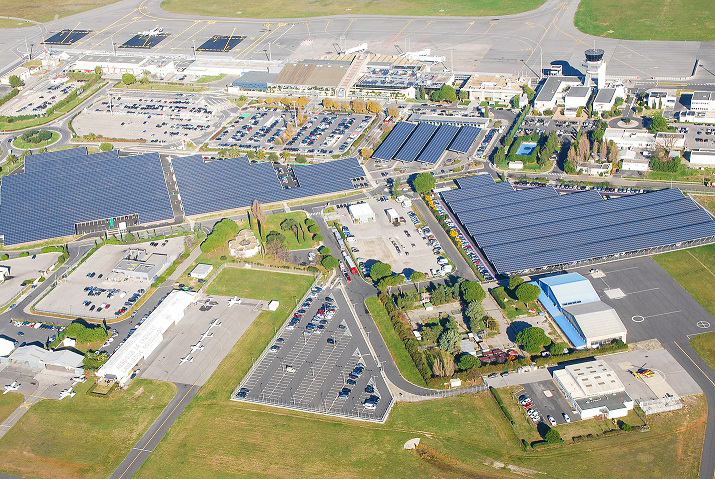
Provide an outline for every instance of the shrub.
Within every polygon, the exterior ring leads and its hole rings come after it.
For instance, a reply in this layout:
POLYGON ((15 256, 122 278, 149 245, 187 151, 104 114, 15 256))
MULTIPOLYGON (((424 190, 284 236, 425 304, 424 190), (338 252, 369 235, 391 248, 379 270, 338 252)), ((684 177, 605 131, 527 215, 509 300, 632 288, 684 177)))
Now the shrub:
POLYGON ((29 252, 22 252, 17 256, 21 257, 25 257, 29 256, 29 252))
POLYGON ((9 255, 7 254, 3 254, 0 256, 0 260, 3 260, 4 261, 9 259, 9 255))
POLYGON ((107 142, 104 142, 100 144, 100 151, 105 152, 113 150, 113 146, 112 144, 107 142))
POLYGON ((563 441, 559 433, 556 429, 551 428, 545 433, 544 438, 548 444, 553 444, 562 443, 563 441))
POLYGON ((210 253, 227 244, 239 231, 239 226, 233 221, 229 219, 223 219, 214 225, 213 229, 211 232, 201 244, 200 248, 203 253, 210 253))
POLYGON ((506 408, 500 395, 494 388, 490 387, 489 389, 500 408, 502 412, 508 421, 514 426, 514 420, 511 414, 506 408))

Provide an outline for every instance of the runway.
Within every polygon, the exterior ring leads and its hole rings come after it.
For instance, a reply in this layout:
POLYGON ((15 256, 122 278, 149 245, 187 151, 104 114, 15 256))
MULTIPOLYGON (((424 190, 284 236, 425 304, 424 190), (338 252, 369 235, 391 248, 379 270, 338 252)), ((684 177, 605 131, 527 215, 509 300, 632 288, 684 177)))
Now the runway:
MULTIPOLYGON (((0 45, 0 71, 31 50, 35 53, 45 48, 78 53, 85 52, 108 53, 138 33, 160 26, 169 36, 152 49, 122 49, 120 53, 133 53, 204 58, 218 58, 255 61, 284 61, 322 56, 366 42, 371 53, 392 55, 429 48, 432 56, 445 56, 444 67, 460 72, 505 73, 535 76, 552 61, 561 61, 580 69, 584 49, 596 46, 605 50, 609 75, 626 77, 635 81, 691 79, 697 58, 702 66, 715 65, 715 44, 708 42, 635 41, 599 38, 583 34, 574 27, 573 19, 579 0, 550 0, 534 11, 499 17, 419 17, 350 15, 301 19, 236 19, 182 15, 165 12, 160 7, 160 0, 125 0, 115 4, 30 28, 2 30, 0 45), (213 35, 246 36, 235 48, 225 52, 194 51, 213 35), (71 45, 40 45, 45 38, 63 29, 88 30, 92 31, 71 45)), ((715 81, 715 75, 701 68, 698 81, 715 81)))

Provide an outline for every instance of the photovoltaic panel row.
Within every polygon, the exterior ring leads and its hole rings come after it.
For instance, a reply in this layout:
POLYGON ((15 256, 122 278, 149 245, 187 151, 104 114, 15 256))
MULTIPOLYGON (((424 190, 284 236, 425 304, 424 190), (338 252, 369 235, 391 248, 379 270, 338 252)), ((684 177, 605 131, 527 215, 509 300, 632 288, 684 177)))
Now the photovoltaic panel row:
POLYGON ((140 223, 150 223, 172 219, 173 215, 159 155, 152 153, 123 158, 109 157, 100 162, 92 162, 92 168, 80 168, 70 171, 60 168, 8 176, 4 178, 0 190, 0 231, 4 236, 5 244, 15 244, 75 234, 75 223, 91 221, 137 213, 140 223))
POLYGON ((463 153, 468 152, 482 129, 471 126, 462 126, 454 139, 448 149, 452 151, 463 153))
POLYGON ((699 210, 698 206, 684 198, 667 204, 667 214, 664 215, 660 208, 642 207, 631 209, 621 209, 609 213, 592 211, 592 214, 564 219, 555 219, 526 228, 513 228, 485 234, 480 231, 477 235, 480 246, 485 247, 497 245, 506 245, 528 241, 535 237, 546 239, 552 237, 557 242, 562 235, 578 229, 583 232, 591 231, 594 236, 598 237, 603 228, 618 224, 626 224, 649 219, 671 217, 675 221, 677 216, 690 212, 699 210))
POLYGON ((86 155, 87 151, 87 147, 77 147, 79 148, 74 148, 44 153, 33 154, 25 157, 25 166, 29 163, 36 164, 53 159, 86 155))
POLYGON ((464 190, 497 184, 492 177, 488 174, 480 174, 456 179, 455 181, 459 187, 460 190, 464 190))
POLYGON ((450 203, 450 207, 454 213, 460 217, 460 221, 467 222, 487 217, 497 209, 504 210, 504 209, 517 208, 517 204, 524 202, 529 202, 539 198, 559 195, 552 187, 544 187, 526 190, 514 191, 477 198, 473 201, 467 200, 454 202, 450 203))
POLYGON ((382 143, 373 154, 373 158, 380 160, 387 161, 393 159, 395 155, 407 140, 417 126, 416 124, 408 122, 400 121, 395 126, 382 143))
POLYGON ((444 153, 449 145, 452 141, 460 128, 447 124, 441 124, 432 138, 424 149, 415 160, 425 163, 436 164, 444 153))
POLYGON ((271 203, 349 190, 353 188, 352 178, 364 177, 364 171, 355 158, 327 162, 315 165, 294 165, 293 170, 300 186, 293 188, 282 188, 276 176, 275 171, 270 163, 251 164, 246 158, 235 158, 204 162, 200 155, 172 159, 173 167, 185 212, 188 216, 246 207, 251 205, 255 199, 263 203, 271 203))
MULTIPOLYGON (((83 173, 92 168, 102 168, 106 167, 104 161, 110 159, 118 159, 118 150, 112 150, 107 152, 101 152, 89 155, 85 154, 79 155, 67 156, 45 160, 38 163, 31 162, 25 166, 25 172, 29 173, 48 172, 54 169, 67 169, 80 168, 83 173)), ((71 170, 66 173, 76 173, 78 170, 71 170)))
POLYGON ((435 133, 438 127, 435 125, 427 123, 420 123, 405 143, 393 158, 400 161, 409 162, 415 161, 418 156, 422 151, 435 133))
POLYGON ((465 200, 469 200, 485 196, 513 192, 514 190, 510 182, 501 182, 499 183, 494 183, 476 188, 450 190, 448 191, 442 192, 443 199, 448 202, 456 202, 465 200))
POLYGON ((515 249, 515 245, 482 248, 493 265, 501 272, 519 271, 532 268, 550 266, 615 254, 668 245, 697 239, 715 237, 715 223, 705 211, 699 210, 678 215, 656 218, 615 225, 602 229, 599 235, 594 236, 591 232, 574 231, 561 236, 559 242, 555 243, 552 239, 540 241, 537 237, 526 243, 528 247, 527 251, 515 249))

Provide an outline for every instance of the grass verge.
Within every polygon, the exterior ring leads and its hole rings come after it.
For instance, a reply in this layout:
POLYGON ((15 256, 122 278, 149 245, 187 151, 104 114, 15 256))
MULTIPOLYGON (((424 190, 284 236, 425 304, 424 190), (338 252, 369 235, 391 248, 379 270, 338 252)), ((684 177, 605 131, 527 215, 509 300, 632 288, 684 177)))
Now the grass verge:
POLYGON ((14 392, 9 392, 9 393, 0 395, 0 422, 4 421, 14 411, 23 403, 23 397, 20 393, 14 392))
MULTIPOLYGON (((0 16, 7 16, 42 22, 52 21, 56 15, 60 18, 107 5, 113 3, 118 0, 84 0, 80 1, 74 0, 18 0, 10 2, 0 2, 0 16)), ((7 20, 7 22, 20 23, 18 20, 7 20)))
POLYGON ((417 369, 404 344, 397 333, 392 326, 390 319, 383 305, 377 297, 370 297, 366 299, 365 303, 383 338, 402 376, 407 380, 415 384, 425 387, 428 386, 417 369))
POLYGON ((176 393, 176 388, 173 384, 147 380, 136 380, 126 391, 118 390, 108 398, 98 398, 89 396, 85 393, 94 382, 75 385, 76 396, 61 401, 43 400, 35 404, 0 441, 0 470, 9 474, 25 477, 64 479, 93 479, 109 476, 176 393))
POLYGON ((655 261, 662 267, 699 303, 711 314, 715 316, 715 244, 671 252, 654 256, 655 261))
POLYGON ((51 131, 51 138, 45 141, 38 143, 32 143, 24 141, 21 137, 17 137, 13 142, 13 146, 18 149, 24 150, 31 149, 37 149, 41 148, 46 147, 55 143, 60 139, 60 134, 55 131, 51 131))
POLYGON ((715 332, 711 332, 709 333, 705 333, 694 337, 690 340, 690 344, 701 357, 715 370, 715 332))
POLYGON ((231 267, 222 270, 207 288, 207 294, 226 296, 235 296, 263 300, 271 300, 280 298, 294 306, 313 282, 315 278, 310 275, 284 273, 231 267))

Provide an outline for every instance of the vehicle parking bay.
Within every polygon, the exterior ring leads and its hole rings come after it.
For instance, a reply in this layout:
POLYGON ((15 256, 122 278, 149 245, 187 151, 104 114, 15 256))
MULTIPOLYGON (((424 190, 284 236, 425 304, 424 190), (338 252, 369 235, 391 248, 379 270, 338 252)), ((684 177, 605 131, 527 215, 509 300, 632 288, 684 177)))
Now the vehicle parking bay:
POLYGON ((301 319, 287 323, 233 394, 233 399, 346 417, 381 422, 385 420, 392 404, 392 396, 348 306, 346 296, 338 289, 317 293, 311 304, 307 307, 301 319), (329 295, 333 298, 336 309, 334 316, 308 328, 309 324, 329 295), (380 397, 374 407, 369 403, 372 396, 380 397), (317 331, 306 334, 307 329, 317 331), (350 389, 341 395, 344 388, 350 389))
POLYGON ((73 81, 66 77, 66 81, 61 81, 41 79, 36 79, 31 77, 26 81, 27 85, 23 88, 22 92, 1 106, 0 107, 0 115, 14 116, 23 115, 40 115, 45 113, 47 109, 64 99, 75 90, 82 86, 81 82, 73 81))
POLYGON ((10 268, 10 276, 0 283, 0 307, 4 306, 24 290, 25 286, 21 283, 28 280, 35 280, 40 277, 41 273, 50 269, 57 261, 62 253, 54 252, 15 258, 1 261, 0 266, 6 266, 10 268))
MULTIPOLYGON (((111 319, 117 316, 116 312, 124 307, 131 308, 150 287, 152 280, 142 280, 111 273, 122 258, 130 245, 103 245, 74 270, 68 277, 60 280, 54 288, 33 306, 37 311, 96 319, 111 319), (98 294, 90 295, 84 288, 94 288, 98 294), (117 291, 108 298, 111 289, 117 291), (102 304, 109 304, 109 307, 101 307, 102 304)), ((156 242, 154 247, 149 242, 135 244, 130 247, 144 249, 149 254, 156 252, 167 255, 167 260, 164 269, 170 265, 184 251, 184 237, 178 237, 156 242)))
MULTIPOLYGON (((530 383, 523 385, 524 391, 532 400, 532 404, 531 408, 538 412, 542 420, 548 424, 546 416, 551 415, 558 425, 566 423, 563 414, 566 413, 572 421, 581 419, 576 412, 572 411, 571 407, 558 389, 553 381, 549 380, 530 383)), ((518 392, 517 397, 524 393, 518 392)))
POLYGON ((221 296, 210 296, 190 305, 185 311, 183 319, 169 330, 165 336, 162 345, 138 367, 143 370, 140 377, 177 383, 203 385, 237 341, 266 306, 266 302, 246 299, 242 299, 240 304, 229 302, 230 298, 221 296))

